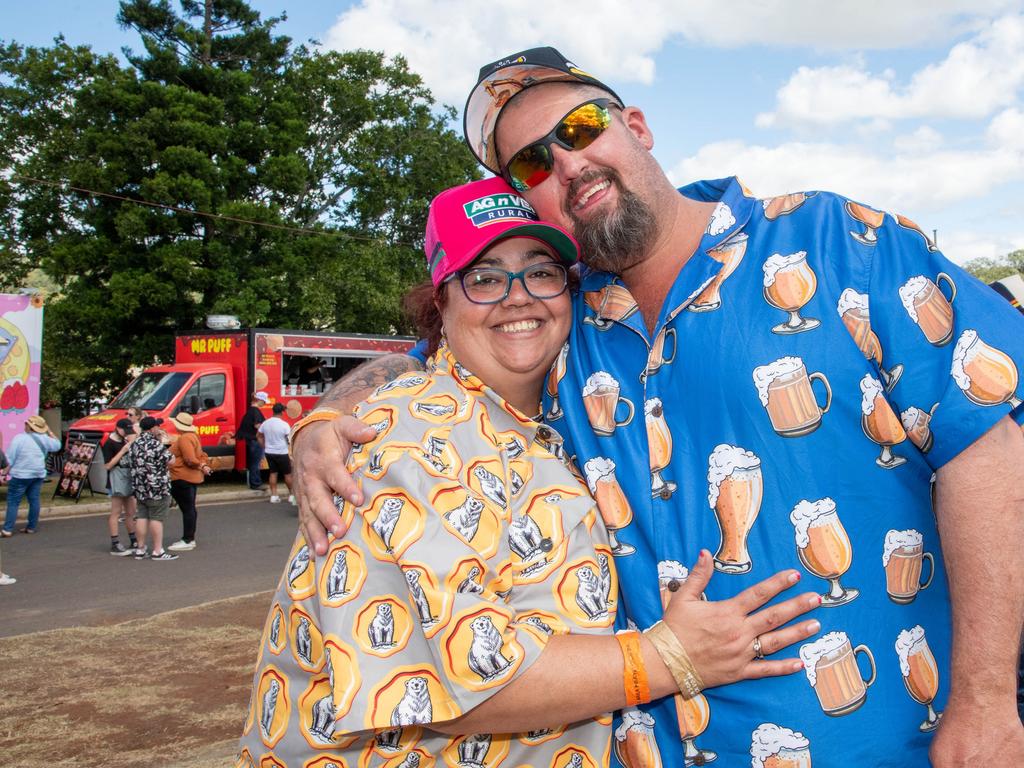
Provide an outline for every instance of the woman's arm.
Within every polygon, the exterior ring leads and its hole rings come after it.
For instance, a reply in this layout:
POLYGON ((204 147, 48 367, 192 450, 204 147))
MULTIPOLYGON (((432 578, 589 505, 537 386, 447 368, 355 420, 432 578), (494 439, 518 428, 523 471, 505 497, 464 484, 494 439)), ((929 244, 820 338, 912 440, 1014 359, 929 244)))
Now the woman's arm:
POLYGON ((104 464, 105 469, 109 472, 116 466, 117 466, 120 460, 125 454, 129 447, 129 443, 125 442, 117 453, 113 457, 110 461, 104 464))
POLYGON ((190 468, 200 468, 204 462, 200 455, 202 450, 199 448, 198 437, 194 440, 182 436, 176 443, 181 460, 184 465, 190 468))

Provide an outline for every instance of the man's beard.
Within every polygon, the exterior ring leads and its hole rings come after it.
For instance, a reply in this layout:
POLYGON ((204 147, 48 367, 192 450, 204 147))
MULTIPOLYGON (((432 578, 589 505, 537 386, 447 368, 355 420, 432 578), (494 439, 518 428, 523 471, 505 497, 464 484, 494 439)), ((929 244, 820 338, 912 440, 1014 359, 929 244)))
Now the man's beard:
POLYGON ((657 235, 658 225, 654 212, 639 196, 625 188, 618 172, 607 169, 587 171, 573 183, 568 191, 567 199, 572 201, 578 188, 606 179, 614 185, 618 192, 619 202, 615 209, 607 213, 580 218, 572 210, 566 211, 573 224, 573 233, 580 245, 584 263, 595 270, 620 273, 644 260, 657 235))

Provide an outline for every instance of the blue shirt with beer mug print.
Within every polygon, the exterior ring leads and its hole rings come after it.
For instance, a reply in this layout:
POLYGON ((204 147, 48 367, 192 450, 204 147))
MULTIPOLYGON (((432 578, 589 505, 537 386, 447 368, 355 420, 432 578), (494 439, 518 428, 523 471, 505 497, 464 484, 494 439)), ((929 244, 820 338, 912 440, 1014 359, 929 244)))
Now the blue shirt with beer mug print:
POLYGON ((804 575, 800 587, 822 593, 821 634, 786 652, 803 658, 806 673, 715 688, 689 700, 667 698, 617 720, 614 754, 632 768, 642 768, 626 737, 655 734, 662 765, 764 765, 772 756, 817 768, 926 765, 929 741, 948 696, 951 624, 947 583, 931 500, 933 474, 1007 414, 1023 420, 1024 318, 992 291, 944 258, 918 226, 906 219, 820 191, 756 200, 735 178, 696 183, 679 191, 690 198, 718 202, 703 240, 670 289, 653 333, 648 333, 629 292, 613 274, 584 273, 569 342, 553 369, 545 402, 546 417, 565 437, 611 531, 626 616, 642 630, 655 622, 702 547, 714 553, 716 573, 707 590, 708 599, 725 599, 782 569, 796 568, 804 575))

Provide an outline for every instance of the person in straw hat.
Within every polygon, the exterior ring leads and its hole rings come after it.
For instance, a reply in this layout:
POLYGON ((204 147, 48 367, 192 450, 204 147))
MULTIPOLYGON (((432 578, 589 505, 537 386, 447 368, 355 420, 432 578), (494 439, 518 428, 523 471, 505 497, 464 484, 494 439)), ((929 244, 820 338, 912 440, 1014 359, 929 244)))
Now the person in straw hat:
POLYGON ((27 497, 29 509, 27 522, 22 531, 30 534, 36 532, 40 511, 40 492, 47 473, 45 464, 47 453, 60 450, 60 441, 54 436, 46 422, 40 415, 33 415, 26 420, 23 433, 14 437, 8 449, 7 456, 10 466, 6 517, 0 535, 7 537, 12 535, 21 500, 27 497))
POLYGON ((212 471, 208 456, 202 449, 192 414, 185 412, 181 412, 169 420, 178 433, 178 439, 170 447, 175 460, 170 469, 171 485, 171 494, 181 510, 183 521, 183 533, 181 539, 169 545, 168 549, 174 551, 190 551, 196 548, 195 536, 197 519, 196 497, 198 487, 212 471))

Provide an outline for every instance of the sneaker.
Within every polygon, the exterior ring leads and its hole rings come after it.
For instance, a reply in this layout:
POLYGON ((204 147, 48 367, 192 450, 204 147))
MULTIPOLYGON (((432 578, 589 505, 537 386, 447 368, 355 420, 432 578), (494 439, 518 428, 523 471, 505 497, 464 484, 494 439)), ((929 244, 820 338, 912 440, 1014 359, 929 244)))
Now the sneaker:
POLYGON ((171 553, 167 551, 163 551, 158 554, 155 553, 149 558, 153 561, 169 561, 178 559, 179 556, 171 553))
POLYGON ((26 527, 22 529, 21 528, 21 532, 25 534, 35 534, 37 529, 31 528, 26 527))
POLYGON ((141 560, 147 558, 148 548, 144 546, 145 547, 138 548, 133 551, 133 555, 134 559, 141 560))
POLYGON ((13 577, 6 574, 0 573, 0 585, 11 585, 16 583, 16 579, 13 577))
POLYGON ((8 538, 13 536, 13 532, 9 530, 5 529, 0 529, 0 536, 5 537, 3 538, 8 538))
POLYGON ((173 551, 190 551, 196 549, 196 544, 195 540, 190 541, 186 541, 182 539, 170 544, 166 549, 173 551))
POLYGON ((270 504, 271 503, 280 503, 281 499, 280 500, 280 496, 275 495, 271 495, 269 499, 270 504))
POLYGON ((292 505, 296 505, 296 499, 294 495, 289 495, 288 499, 288 503, 292 505))
POLYGON ((134 550, 125 547, 119 542, 111 545, 110 551, 110 555, 120 557, 122 557, 134 554, 134 550))

